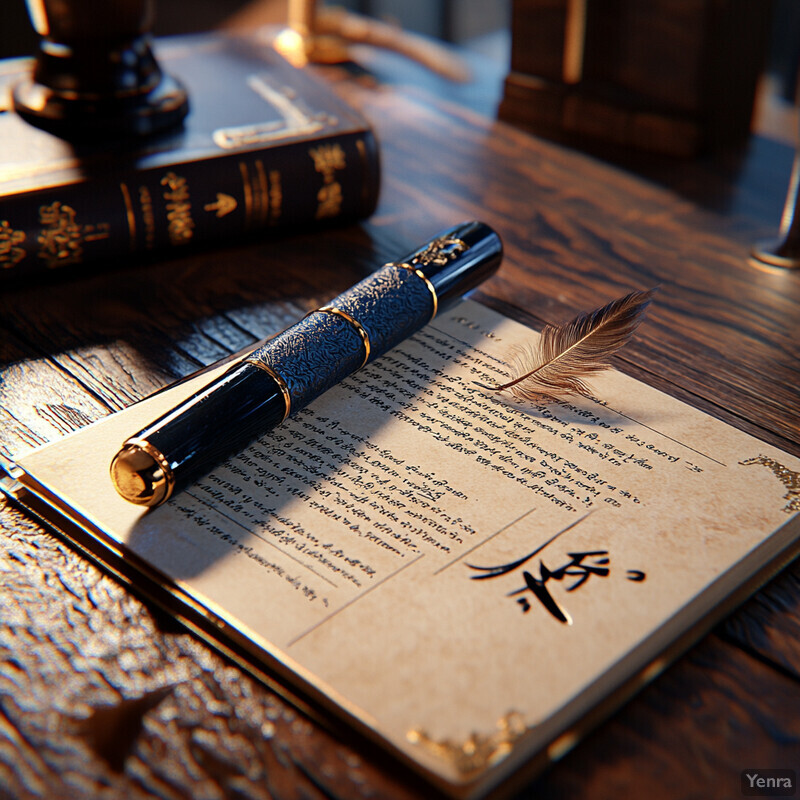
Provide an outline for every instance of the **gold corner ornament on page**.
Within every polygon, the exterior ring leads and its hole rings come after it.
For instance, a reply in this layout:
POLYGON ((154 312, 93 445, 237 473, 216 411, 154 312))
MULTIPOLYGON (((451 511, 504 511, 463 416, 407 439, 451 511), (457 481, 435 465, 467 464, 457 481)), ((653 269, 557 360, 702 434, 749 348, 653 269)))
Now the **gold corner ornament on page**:
POLYGON ((421 746, 439 758, 449 761, 463 775, 483 771, 489 766, 498 762, 510 754, 516 741, 526 733, 528 729, 520 712, 512 711, 497 720, 497 730, 490 734, 473 733, 463 742, 454 742, 450 739, 436 740, 424 731, 419 729, 409 730, 406 737, 409 742, 421 746))
POLYGON ((786 488, 787 492, 782 498, 788 502, 783 510, 789 514, 800 510, 800 473, 789 469, 775 459, 763 455, 745 459, 739 462, 740 465, 760 465, 769 469, 786 488))

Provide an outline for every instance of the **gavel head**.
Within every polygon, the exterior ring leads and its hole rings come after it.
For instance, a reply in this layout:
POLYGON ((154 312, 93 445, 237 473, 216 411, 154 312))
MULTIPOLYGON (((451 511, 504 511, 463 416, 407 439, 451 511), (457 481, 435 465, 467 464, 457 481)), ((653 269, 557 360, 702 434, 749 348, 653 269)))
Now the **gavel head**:
POLYGON ((154 14, 154 0, 27 0, 32 23, 41 40, 31 76, 14 89, 16 111, 29 122, 67 139, 138 136, 148 135, 178 125, 188 111, 187 92, 173 79, 162 72, 151 49, 150 38, 154 14))

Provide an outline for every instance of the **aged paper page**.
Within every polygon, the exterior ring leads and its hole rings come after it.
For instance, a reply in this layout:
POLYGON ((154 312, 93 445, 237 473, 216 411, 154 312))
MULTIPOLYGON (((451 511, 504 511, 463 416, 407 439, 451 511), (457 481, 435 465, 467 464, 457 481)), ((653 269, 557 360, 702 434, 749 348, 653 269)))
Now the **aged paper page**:
POLYGON ((593 397, 522 405, 477 388, 474 381, 501 382, 508 346, 536 338, 530 330, 472 302, 464 302, 164 505, 147 514, 117 498, 107 476, 108 463, 122 441, 194 388, 182 385, 20 460, 33 480, 78 508, 90 523, 143 558, 400 750, 452 782, 502 757, 516 738, 545 745, 554 733, 547 722, 566 709, 586 710, 627 673, 644 667, 674 637, 797 537, 799 461, 620 373, 609 371, 592 380, 593 397), (459 746, 475 734, 486 746, 475 756, 459 746))

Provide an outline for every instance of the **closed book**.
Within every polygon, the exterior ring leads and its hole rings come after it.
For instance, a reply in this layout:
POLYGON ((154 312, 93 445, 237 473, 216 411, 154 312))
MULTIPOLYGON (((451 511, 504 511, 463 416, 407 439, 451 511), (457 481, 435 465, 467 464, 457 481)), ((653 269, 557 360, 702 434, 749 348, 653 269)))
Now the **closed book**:
POLYGON ((249 233, 290 226, 301 227, 368 216, 377 202, 379 175, 377 144, 368 123, 304 69, 291 66, 264 40, 238 35, 214 33, 163 40, 156 49, 163 69, 183 83, 190 96, 190 112, 182 127, 153 138, 70 143, 26 123, 11 109, 11 88, 30 71, 30 59, 0 61, 0 143, 0 275, 24 277, 89 262, 214 242, 234 243, 249 233))

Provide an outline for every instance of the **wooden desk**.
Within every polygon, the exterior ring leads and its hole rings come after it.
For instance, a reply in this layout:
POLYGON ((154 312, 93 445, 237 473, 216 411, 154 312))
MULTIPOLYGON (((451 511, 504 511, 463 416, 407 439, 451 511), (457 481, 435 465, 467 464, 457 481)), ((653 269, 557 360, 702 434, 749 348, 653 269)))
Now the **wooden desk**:
MULTIPOLYGON (((392 57, 371 55, 367 65, 378 77, 327 71, 338 91, 373 121, 382 144, 385 177, 379 211, 362 225, 305 236, 292 236, 125 269, 114 267, 0 293, 0 446, 11 456, 65 434, 289 324, 369 271, 443 227, 466 218, 482 218, 502 233, 508 254, 500 273, 481 290, 485 302, 535 322, 561 321, 634 288, 661 287, 647 323, 618 363, 622 369, 794 454, 800 454, 800 273, 755 268, 746 262, 750 242, 775 232, 793 154, 787 146, 757 139, 748 153, 699 164, 633 159, 625 168, 533 138, 446 98, 446 87, 432 83, 439 96, 404 83, 403 64, 392 57)), ((101 573, 17 510, 0 504, 0 797, 409 798, 422 796, 380 758, 332 735, 101 573)), ((800 568, 790 566, 522 794, 524 798, 739 797, 741 770, 800 766, 800 568)))

